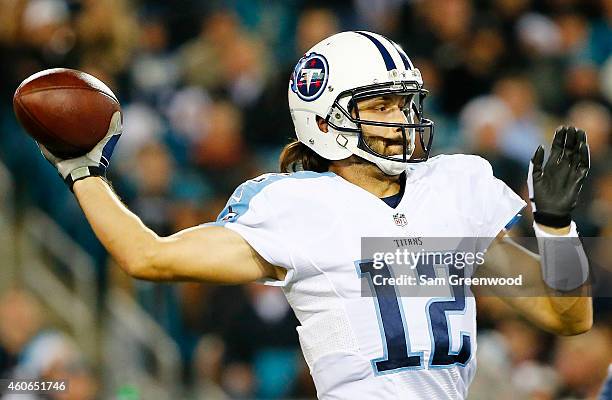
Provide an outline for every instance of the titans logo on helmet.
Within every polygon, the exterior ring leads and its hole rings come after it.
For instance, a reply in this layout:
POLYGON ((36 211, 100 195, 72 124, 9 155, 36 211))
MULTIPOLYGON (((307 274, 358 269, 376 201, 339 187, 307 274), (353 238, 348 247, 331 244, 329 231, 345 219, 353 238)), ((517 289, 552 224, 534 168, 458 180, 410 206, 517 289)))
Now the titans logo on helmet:
POLYGON ((298 62, 292 74, 290 84, 291 90, 297 94, 299 98, 305 101, 312 101, 318 98, 323 92, 327 84, 329 68, 328 63, 324 56, 313 52, 302 57, 298 62))

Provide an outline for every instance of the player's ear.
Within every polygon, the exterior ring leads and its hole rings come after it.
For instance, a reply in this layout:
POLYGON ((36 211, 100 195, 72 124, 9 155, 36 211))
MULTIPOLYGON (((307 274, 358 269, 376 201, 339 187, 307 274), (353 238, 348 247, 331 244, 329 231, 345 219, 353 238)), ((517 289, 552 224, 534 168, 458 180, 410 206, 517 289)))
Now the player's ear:
POLYGON ((328 131, 328 125, 327 121, 323 118, 319 116, 317 116, 316 119, 319 129, 323 132, 327 133, 328 131))

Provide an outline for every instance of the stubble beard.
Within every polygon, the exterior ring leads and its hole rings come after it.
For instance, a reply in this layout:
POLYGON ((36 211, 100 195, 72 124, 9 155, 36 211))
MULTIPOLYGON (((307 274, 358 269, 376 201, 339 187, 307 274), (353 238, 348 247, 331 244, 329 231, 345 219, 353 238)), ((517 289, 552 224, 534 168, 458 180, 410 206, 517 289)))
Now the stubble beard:
POLYGON ((369 146, 371 150, 381 155, 387 156, 402 155, 403 153, 403 143, 400 141, 388 139, 377 137, 364 137, 365 143, 369 146))

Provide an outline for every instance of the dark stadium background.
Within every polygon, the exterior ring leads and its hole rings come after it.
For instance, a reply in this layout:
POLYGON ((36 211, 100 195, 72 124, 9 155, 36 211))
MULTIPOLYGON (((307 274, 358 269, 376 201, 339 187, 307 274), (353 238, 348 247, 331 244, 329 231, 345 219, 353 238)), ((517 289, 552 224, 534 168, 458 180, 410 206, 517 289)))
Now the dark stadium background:
MULTIPOLYGON (((122 100, 126 129, 113 160, 110 177, 123 200, 159 235, 213 220, 236 185, 263 172, 276 171, 279 150, 294 135, 285 95, 292 65, 312 44, 339 30, 366 29, 380 32, 398 41, 421 70, 431 95, 424 104, 427 115, 436 122, 435 152, 468 152, 482 155, 492 163, 496 175, 524 197, 528 160, 539 143, 548 143, 557 125, 570 122, 588 131, 593 166, 574 217, 583 236, 612 237, 612 117, 612 0, 410 0, 302 1, 296 0, 172 1, 92 0, 0 0, 0 340, 0 378, 27 372, 46 379, 69 377, 71 390, 66 399, 137 399, 314 398, 315 392, 297 343, 296 320, 279 290, 263 286, 219 287, 197 284, 159 284, 130 280, 116 267, 94 237, 71 194, 17 124, 11 106, 12 95, 20 81, 38 70, 61 66, 85 70, 106 82, 122 100)), ((610 303, 596 297, 595 327, 584 335, 559 339, 534 329, 492 297, 479 303, 478 373, 471 390, 470 399, 591 399, 596 396, 612 358, 610 303)), ((515 234, 530 235, 531 216, 528 209, 515 234)))

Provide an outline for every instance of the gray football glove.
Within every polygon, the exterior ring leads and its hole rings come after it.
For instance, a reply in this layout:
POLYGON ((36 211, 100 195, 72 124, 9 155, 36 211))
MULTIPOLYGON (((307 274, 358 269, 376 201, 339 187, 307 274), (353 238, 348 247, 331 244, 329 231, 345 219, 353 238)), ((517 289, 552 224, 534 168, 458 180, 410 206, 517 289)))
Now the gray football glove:
POLYGON ((116 144, 120 137, 122 132, 122 126, 121 113, 118 111, 113 114, 110 122, 108 131, 104 138, 90 151, 86 154, 77 158, 67 159, 62 159, 54 155, 43 145, 38 143, 39 148, 44 156, 53 166, 57 168, 58 172, 72 192, 74 183, 78 180, 91 176, 106 176, 106 171, 109 166, 111 156, 116 144))

